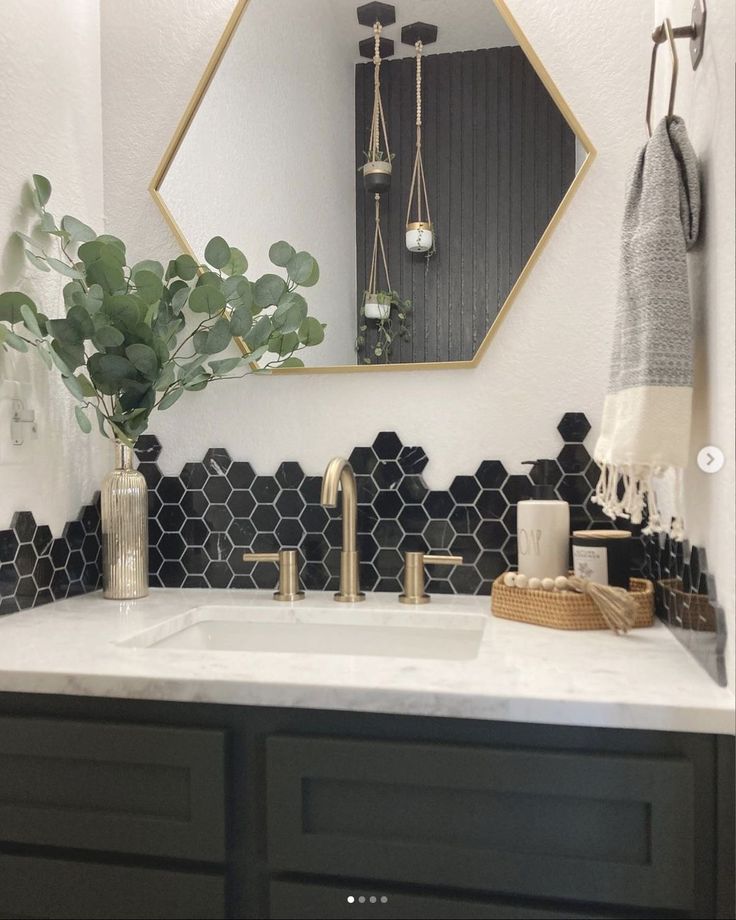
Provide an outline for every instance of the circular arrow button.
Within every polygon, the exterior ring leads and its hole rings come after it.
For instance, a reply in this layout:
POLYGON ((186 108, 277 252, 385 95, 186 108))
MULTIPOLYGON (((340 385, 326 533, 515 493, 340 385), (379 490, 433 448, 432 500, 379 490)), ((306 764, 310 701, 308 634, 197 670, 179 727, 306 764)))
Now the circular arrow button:
POLYGON ((697 459, 698 466, 702 472, 711 474, 719 472, 725 464, 725 458, 723 453, 718 447, 711 445, 704 447, 698 452, 697 459))

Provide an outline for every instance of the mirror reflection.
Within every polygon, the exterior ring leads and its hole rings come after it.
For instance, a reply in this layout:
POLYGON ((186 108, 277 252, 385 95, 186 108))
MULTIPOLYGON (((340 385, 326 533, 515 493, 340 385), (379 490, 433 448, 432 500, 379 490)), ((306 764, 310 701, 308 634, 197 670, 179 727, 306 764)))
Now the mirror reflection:
POLYGON ((311 296, 313 313, 326 325, 325 341, 305 354, 305 363, 318 367, 466 362, 474 359, 586 156, 557 103, 537 75, 520 44, 491 0, 417 0, 359 5, 339 0, 248 0, 206 90, 157 188, 182 238, 198 254, 215 233, 246 252, 255 275, 274 270, 265 255, 274 241, 284 239, 315 254, 322 275, 311 296))

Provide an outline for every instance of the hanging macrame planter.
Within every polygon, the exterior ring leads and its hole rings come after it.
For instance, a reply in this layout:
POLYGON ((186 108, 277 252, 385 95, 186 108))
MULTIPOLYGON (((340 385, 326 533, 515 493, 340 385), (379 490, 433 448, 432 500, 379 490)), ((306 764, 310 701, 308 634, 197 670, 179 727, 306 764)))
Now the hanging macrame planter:
POLYGON ((417 253, 431 252, 434 247, 434 232, 431 219, 422 153, 422 57, 424 44, 436 40, 437 28, 424 23, 416 23, 402 30, 402 40, 407 43, 413 38, 416 56, 416 150, 407 209, 405 242, 408 250, 417 253))
POLYGON ((367 161, 362 168, 365 191, 381 194, 390 189, 392 169, 392 155, 390 151, 381 94, 380 72, 382 59, 381 54, 381 39, 382 25, 380 21, 376 21, 373 26, 374 40, 374 96, 369 143, 367 152, 367 161))
POLYGON ((370 271, 367 289, 364 298, 364 311, 366 319, 387 320, 390 316, 392 291, 385 248, 381 228, 381 201, 380 194, 375 193, 375 228, 370 271), (385 283, 385 288, 381 288, 379 284, 379 270, 382 266, 385 283))

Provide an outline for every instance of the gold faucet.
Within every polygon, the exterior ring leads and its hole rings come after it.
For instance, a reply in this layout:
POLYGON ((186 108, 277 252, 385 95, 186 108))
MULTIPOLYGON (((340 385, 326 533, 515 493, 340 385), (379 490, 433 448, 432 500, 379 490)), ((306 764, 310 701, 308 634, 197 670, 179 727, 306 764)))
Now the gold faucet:
POLYGON ((348 461, 337 456, 328 463, 323 479, 321 494, 321 505, 332 508, 337 506, 338 491, 342 490, 342 546, 340 558, 340 577, 339 590, 334 596, 334 600, 342 602, 356 602, 365 600, 365 595, 360 591, 359 570, 359 556, 357 548, 357 489, 354 473, 348 461))

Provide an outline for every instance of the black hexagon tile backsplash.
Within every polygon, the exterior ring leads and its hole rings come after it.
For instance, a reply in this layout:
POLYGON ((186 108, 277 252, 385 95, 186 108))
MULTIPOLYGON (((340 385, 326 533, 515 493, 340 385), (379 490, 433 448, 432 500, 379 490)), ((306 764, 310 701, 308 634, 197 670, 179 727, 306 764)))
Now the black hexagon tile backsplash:
MULTIPOLYGON (((298 462, 284 460, 273 475, 259 475, 247 461, 233 460, 225 448, 211 447, 200 462, 187 462, 178 475, 163 475, 158 465, 162 447, 156 435, 146 434, 136 444, 137 463, 149 486, 149 533, 150 585, 157 587, 274 588, 278 577, 275 564, 243 561, 243 553, 298 547, 302 556, 301 579, 307 590, 337 590, 342 532, 339 510, 323 508, 320 503, 321 476, 306 476, 298 462)), ((422 446, 404 445, 396 432, 379 432, 370 445, 356 446, 348 456, 356 476, 358 499, 358 541, 361 558, 361 580, 363 589, 400 593, 404 551, 417 550, 461 554, 466 564, 452 568, 428 566, 428 590, 433 593, 489 594, 494 578, 516 563, 516 502, 530 497, 539 471, 509 474, 500 460, 486 459, 473 471, 461 471, 445 490, 430 490, 422 474, 429 460, 422 446)), ((0 613, 8 613, 99 588, 101 577, 99 496, 56 538, 26 510, 16 513, 9 529, 0 531, 0 613)), ((695 634, 684 642, 717 680, 723 679, 724 614, 716 602, 713 578, 707 573, 704 551, 660 538, 636 539, 631 571, 657 581, 657 613, 674 629, 695 634)), ((584 443, 592 427, 582 412, 565 413, 558 425, 556 492, 570 503, 572 529, 616 527, 591 500, 599 471, 584 443)))
POLYGON ((95 495, 91 504, 82 507, 77 520, 66 523, 61 537, 53 538, 50 528, 44 524, 37 524, 33 515, 26 511, 17 512, 12 519, 10 528, 0 531, 0 614, 10 613, 97 589, 101 581, 101 553, 99 496, 95 495))
MULTIPOLYGON (((272 476, 260 474, 247 462, 233 459, 224 448, 212 447, 200 462, 188 462, 177 476, 162 475, 157 463, 162 448, 154 435, 145 435, 138 444, 139 466, 149 484, 151 585, 165 587, 198 586, 274 588, 278 578, 274 564, 243 562, 244 551, 262 552, 294 547, 302 554, 301 578, 307 589, 336 591, 342 538, 339 511, 320 506, 321 477, 305 475, 299 463, 285 460, 272 476)), ((538 471, 509 475, 501 460, 484 460, 475 471, 460 472, 445 490, 430 490, 422 475, 429 459, 421 446, 404 444, 396 432, 379 432, 370 445, 356 446, 348 456, 356 476, 358 496, 358 538, 363 588, 400 593, 404 551, 413 549, 460 554, 467 564, 451 569, 430 567, 428 585, 435 593, 489 594, 494 577, 516 563, 516 502, 530 496, 538 471)), ((583 413, 567 413, 557 426, 561 439, 557 452, 558 492, 570 501, 574 527, 613 526, 590 501, 597 471, 583 443, 591 428, 583 413)), ((643 546, 636 554, 637 571, 642 567, 643 546)))

